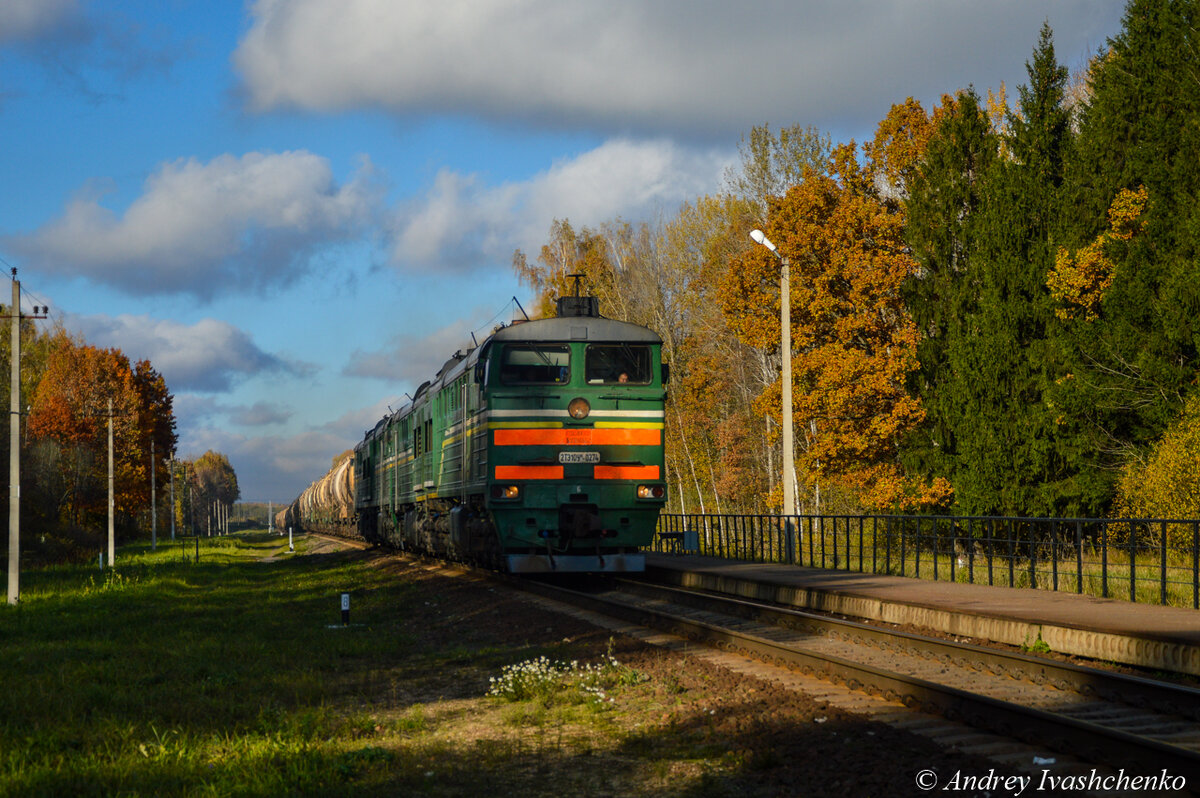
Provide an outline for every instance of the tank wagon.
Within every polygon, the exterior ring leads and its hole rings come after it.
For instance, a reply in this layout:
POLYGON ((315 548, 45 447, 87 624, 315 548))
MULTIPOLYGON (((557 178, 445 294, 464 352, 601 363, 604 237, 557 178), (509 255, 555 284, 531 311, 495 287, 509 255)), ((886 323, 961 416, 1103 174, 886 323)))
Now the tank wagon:
POLYGON ((668 368, 661 360, 661 337, 642 326, 600 317, 597 298, 577 295, 558 299, 558 317, 503 325, 475 349, 454 353, 433 379, 421 385, 409 403, 380 420, 353 450, 354 507, 358 534, 368 541, 481 564, 515 573, 645 570, 640 548, 650 544, 666 494, 663 441, 664 402, 668 368))
POLYGON ((357 536, 357 521, 355 513, 355 477, 353 451, 348 450, 333 458, 331 469, 322 477, 305 489, 293 503, 279 512, 275 519, 276 528, 282 532, 291 527, 344 536, 357 536))
POLYGON ((298 505, 298 498, 277 512, 274 518, 274 529, 280 534, 284 534, 290 528, 295 528, 299 527, 295 511, 298 505))

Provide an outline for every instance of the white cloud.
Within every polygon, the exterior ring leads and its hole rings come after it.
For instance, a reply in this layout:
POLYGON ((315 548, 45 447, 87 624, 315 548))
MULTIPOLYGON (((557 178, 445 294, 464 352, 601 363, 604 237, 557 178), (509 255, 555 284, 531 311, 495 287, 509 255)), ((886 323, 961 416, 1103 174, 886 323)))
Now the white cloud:
POLYGON ((252 23, 234 56, 251 107, 258 109, 294 108, 324 112, 375 106, 397 112, 457 113, 608 131, 730 137, 764 121, 829 125, 836 119, 872 125, 891 104, 911 95, 928 100, 974 83, 981 88, 1018 80, 1045 18, 1056 28, 1062 52, 1074 56, 1081 45, 1100 47, 1099 31, 1112 29, 1124 0, 1010 0, 998 4, 954 0, 852 0, 845 2, 762 0, 734 3, 723 0, 595 0, 566 3, 555 0, 400 2, 392 0, 260 0, 251 8, 252 23))
POLYGON ((442 170, 428 193, 397 212, 392 257, 398 263, 436 264, 443 269, 465 271, 484 261, 507 260, 516 248, 537 253, 554 219, 568 219, 575 225, 597 225, 619 217, 633 221, 651 216, 657 211, 672 212, 683 202, 719 189, 724 169, 733 161, 733 152, 689 148, 664 140, 637 142, 617 138, 573 159, 565 160, 523 182, 488 186, 477 176, 442 170))
POLYGON ((31 234, 8 238, 9 244, 45 272, 86 278, 137 295, 182 293, 208 299, 220 294, 286 284, 306 269, 306 257, 324 244, 351 239, 373 218, 378 199, 371 185, 371 168, 367 163, 349 183, 336 185, 327 160, 303 150, 276 154, 252 152, 239 157, 224 154, 207 163, 187 158, 164 164, 144 183, 143 192, 120 216, 101 204, 95 185, 71 200, 60 217, 31 234))
POLYGON ((207 319, 188 325, 173 321, 125 314, 117 316, 67 316, 65 326, 81 333, 94 345, 119 348, 133 360, 148 359, 163 376, 172 391, 218 392, 228 390, 238 380, 265 372, 299 375, 306 373, 308 367, 265 352, 258 347, 247 333, 223 321, 207 319))

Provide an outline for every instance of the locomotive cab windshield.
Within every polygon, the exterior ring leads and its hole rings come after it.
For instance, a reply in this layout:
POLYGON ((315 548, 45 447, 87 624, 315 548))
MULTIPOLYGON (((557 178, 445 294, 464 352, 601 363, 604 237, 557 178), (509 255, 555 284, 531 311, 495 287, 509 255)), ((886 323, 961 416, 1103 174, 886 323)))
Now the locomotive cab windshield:
POLYGON ((568 382, 570 378, 570 352, 568 346, 526 345, 510 344, 504 348, 500 373, 501 383, 508 385, 535 384, 560 384, 568 382))
POLYGON ((623 344, 616 345, 604 344, 592 344, 587 347, 585 355, 585 375, 588 384, 621 384, 648 385, 652 380, 651 353, 650 346, 623 344))

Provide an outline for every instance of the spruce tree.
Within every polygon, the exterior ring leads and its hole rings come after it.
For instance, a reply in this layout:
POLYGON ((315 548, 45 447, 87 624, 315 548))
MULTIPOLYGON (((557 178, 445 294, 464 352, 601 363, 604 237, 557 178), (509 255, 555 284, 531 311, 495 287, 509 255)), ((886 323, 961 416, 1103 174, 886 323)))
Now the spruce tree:
POLYGON ((1149 198, 1142 233, 1105 252, 1113 260, 1112 285, 1104 295, 1096 318, 1076 317, 1065 328, 1061 339, 1069 364, 1063 379, 1052 391, 1052 401, 1074 422, 1080 434, 1060 442, 1078 458, 1082 483, 1088 484, 1093 512, 1104 512, 1119 468, 1138 458, 1178 415, 1189 392, 1195 390, 1200 359, 1200 105, 1200 2, 1196 0, 1132 0, 1126 10, 1122 29, 1091 69, 1091 97, 1081 117, 1078 147, 1069 167, 1066 210, 1071 212, 1063 243, 1076 248, 1087 244, 1108 225, 1107 210, 1120 190, 1145 188, 1149 198))
POLYGON ((1056 454, 1054 425, 1042 395, 1056 373, 1047 332, 1054 318, 1046 277, 1055 260, 1053 242, 1066 153, 1070 145, 1069 115, 1062 104, 1068 73, 1056 60, 1051 29, 1045 24, 1031 62, 1026 62, 1029 84, 1020 88, 1019 112, 1009 114, 1008 157, 995 161, 985 177, 974 245, 967 268, 967 281, 975 301, 965 311, 960 332, 948 342, 949 384, 943 387, 961 406, 956 421, 958 456, 954 479, 958 508, 970 514, 1040 515, 1060 513, 1071 502, 1060 495, 1058 483, 1064 476, 1056 454))
POLYGON ((922 399, 927 420, 902 443, 901 457, 909 471, 925 478, 944 476, 953 480, 957 462, 957 430, 962 422, 963 404, 943 388, 949 383, 950 373, 946 358, 948 342, 962 334, 962 320, 975 299, 967 280, 967 266, 973 249, 982 178, 997 156, 998 140, 973 88, 943 99, 935 131, 928 144, 921 164, 911 184, 907 205, 906 239, 920 266, 905 286, 905 300, 923 338, 918 346, 919 369, 910 378, 909 391, 922 399))

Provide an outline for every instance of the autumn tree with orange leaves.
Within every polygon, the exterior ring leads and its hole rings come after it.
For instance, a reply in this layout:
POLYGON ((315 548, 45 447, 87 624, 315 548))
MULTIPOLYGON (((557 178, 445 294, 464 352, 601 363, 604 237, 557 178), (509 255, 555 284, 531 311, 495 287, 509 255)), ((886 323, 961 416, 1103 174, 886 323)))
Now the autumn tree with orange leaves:
POLYGON ((555 313, 555 302, 558 297, 573 295, 574 281, 569 275, 582 274, 582 289, 588 294, 600 297, 602 306, 609 308, 609 313, 618 318, 624 317, 612 310, 614 295, 614 265, 610 256, 609 237, 602 231, 586 228, 576 231, 568 220, 555 219, 551 227, 549 241, 543 245, 536 261, 531 263, 522 251, 514 253, 513 268, 519 279, 535 292, 535 305, 530 310, 534 318, 552 317, 555 313))
MULTIPOLYGON (((906 132, 912 123, 888 126, 868 151, 876 157, 860 167, 853 143, 835 148, 826 174, 806 173, 805 180, 771 203, 767 235, 791 262, 793 393, 799 478, 808 486, 807 511, 821 512, 822 489, 832 486, 851 493, 860 503, 877 508, 909 508, 941 503, 949 497, 949 485, 941 479, 926 487, 905 478, 897 458, 897 441, 925 417, 919 401, 905 392, 906 377, 917 367, 916 348, 920 336, 902 300, 901 287, 916 267, 903 242, 904 217, 899 203, 887 197, 881 187, 901 185, 907 171, 904 153, 889 145, 894 141, 915 148, 906 132)), ((721 298, 728 322, 742 340, 755 347, 779 346, 778 262, 765 249, 753 247, 734 260, 722 283, 721 298)), ((757 399, 760 412, 777 414, 781 388, 778 379, 757 399)), ((911 121, 911 107, 906 105, 893 112, 911 121)))
POLYGON ((100 527, 107 513, 107 433, 111 398, 114 447, 114 507, 119 533, 130 534, 140 513, 148 508, 150 491, 150 439, 154 437, 157 474, 167 475, 165 464, 176 442, 171 396, 161 376, 145 360, 132 368, 127 357, 117 349, 102 349, 87 345, 60 331, 54 338, 43 374, 33 394, 27 429, 36 451, 37 494, 49 503, 48 517, 67 528, 100 527))

